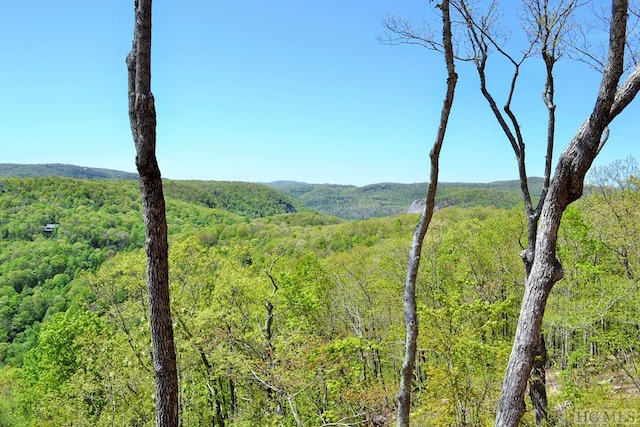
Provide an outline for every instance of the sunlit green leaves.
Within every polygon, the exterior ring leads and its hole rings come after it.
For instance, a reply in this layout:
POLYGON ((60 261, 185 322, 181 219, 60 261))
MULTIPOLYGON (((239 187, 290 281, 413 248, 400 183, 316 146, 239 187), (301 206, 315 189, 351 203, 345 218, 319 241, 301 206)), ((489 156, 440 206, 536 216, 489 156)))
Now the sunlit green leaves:
MULTIPOLYGON (((404 340, 402 293, 409 239, 418 217, 411 215, 348 222, 308 211, 252 219, 185 201, 205 194, 196 193, 169 200, 171 303, 179 365, 181 417, 185 425, 318 425, 334 423, 370 424, 391 420, 404 340)), ((152 425, 154 393, 145 278, 144 232, 134 183, 80 183, 52 180, 5 183, 11 197, 0 197, 5 210, 0 215, 0 359, 17 367, 0 371, 0 426, 13 413, 14 425, 152 425), (57 221, 64 226, 53 239, 18 222, 20 210, 24 221, 57 221)), ((418 287, 420 334, 412 419, 418 425, 483 425, 491 422, 514 330, 523 283, 521 252, 527 229, 519 210, 457 207, 438 210, 424 245, 418 287)), ((568 208, 563 221, 558 251, 566 274, 551 294, 545 319, 554 385, 551 402, 593 402, 620 386, 631 396, 637 374, 639 299, 637 282, 625 273, 639 271, 634 254, 627 250, 628 270, 621 261, 621 245, 631 248, 639 224, 628 206, 635 194, 620 197, 613 191, 606 196, 618 212, 629 212, 624 233, 615 233, 603 199, 597 194, 568 208)))

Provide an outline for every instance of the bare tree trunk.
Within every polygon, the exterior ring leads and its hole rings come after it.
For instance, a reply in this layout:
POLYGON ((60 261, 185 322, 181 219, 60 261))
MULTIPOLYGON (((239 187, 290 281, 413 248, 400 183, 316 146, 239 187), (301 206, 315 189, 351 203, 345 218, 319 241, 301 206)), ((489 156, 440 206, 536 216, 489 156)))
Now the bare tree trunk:
POLYGON ((431 167, 430 180, 427 192, 427 198, 421 218, 415 230, 410 251, 407 272, 404 287, 404 308, 406 331, 405 354, 401 371, 401 378, 399 391, 397 396, 398 406, 397 426, 402 427, 408 427, 411 402, 411 388, 415 365, 417 349, 418 323, 416 297, 416 282, 421 256, 421 247, 433 214, 438 180, 440 151, 443 143, 450 113, 452 107, 457 80, 457 76, 455 72, 450 15, 449 10, 449 0, 443 0, 439 7, 442 13, 444 54, 448 73, 446 92, 441 113, 441 117, 436 139, 430 153, 431 167))
POLYGON ((539 337, 534 356, 533 366, 529 380, 529 392, 534 412, 534 417, 536 425, 545 425, 548 418, 548 402, 546 390, 546 370, 547 354, 544 336, 541 332, 539 337))
POLYGON ((153 96, 151 92, 151 0, 135 0, 135 22, 132 49, 127 58, 128 80, 129 113, 132 132, 137 154, 136 158, 144 215, 146 234, 147 274, 147 284, 149 299, 150 321, 156 389, 156 426, 161 427, 176 427, 178 423, 178 390, 177 367, 170 307, 168 269, 168 249, 166 215, 161 176, 155 153, 156 141, 156 116, 153 96))
POLYGON ((569 204, 581 197, 586 173, 605 142, 607 126, 633 99, 640 89, 640 65, 636 68, 621 88, 617 88, 623 70, 628 0, 613 0, 608 62, 602 79, 598 96, 592 114, 582 126, 560 157, 546 198, 541 213, 532 268, 526 282, 525 292, 513 346, 504 381, 495 425, 499 427, 517 426, 525 410, 524 397, 527 380, 531 372, 547 299, 554 284, 563 277, 562 267, 556 257, 557 234, 563 212, 569 204))
MULTIPOLYGON (((519 123, 511 107, 522 63, 527 59, 536 42, 532 43, 519 61, 512 57, 498 44, 493 34, 494 28, 487 28, 479 23, 488 21, 495 12, 494 2, 486 16, 475 16, 473 7, 463 0, 456 4, 467 25, 470 42, 476 52, 475 63, 480 82, 480 89, 496 119, 510 143, 515 154, 521 190, 527 222, 527 246, 521 253, 525 271, 524 282, 526 282, 532 268, 536 244, 538 224, 542 206, 550 184, 551 166, 555 132, 555 117, 553 68, 559 57, 556 51, 556 45, 549 40, 557 24, 549 26, 548 0, 531 1, 527 6, 531 19, 531 27, 535 28, 536 38, 541 45, 541 53, 547 70, 543 99, 548 109, 547 144, 544 179, 544 183, 538 204, 534 209, 530 192, 525 159, 526 147, 519 123), (486 73, 486 66, 490 52, 489 48, 491 43, 514 67, 503 115, 487 86, 486 73)), ((533 406, 537 408, 536 425, 541 425, 546 422, 547 404, 545 382, 546 347, 538 356, 539 367, 538 374, 530 377, 530 388, 537 391, 530 394, 533 406)), ((564 15, 567 20, 571 9, 567 8, 564 15)), ((554 40, 562 33, 558 28, 554 40)), ((538 341, 544 340, 542 332, 538 341)))

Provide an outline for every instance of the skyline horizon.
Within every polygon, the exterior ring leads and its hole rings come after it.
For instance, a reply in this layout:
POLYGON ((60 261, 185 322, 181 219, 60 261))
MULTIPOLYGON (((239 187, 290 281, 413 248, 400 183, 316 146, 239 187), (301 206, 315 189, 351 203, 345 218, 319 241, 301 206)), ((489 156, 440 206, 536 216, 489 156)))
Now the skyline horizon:
MULTIPOLYGON (((399 184, 408 185, 427 184, 429 181, 414 181, 410 182, 400 181, 381 181, 371 182, 364 184, 355 184, 332 182, 328 181, 322 182, 311 182, 294 179, 278 179, 267 181, 256 181, 232 179, 209 179, 187 178, 172 178, 172 177, 162 175, 163 180, 180 181, 224 182, 241 182, 270 185, 281 183, 287 183, 313 185, 322 185, 360 187, 383 184, 399 184)), ((0 164, 0 169, 6 166, 15 167, 22 167, 37 166, 54 167, 58 166, 87 169, 112 173, 121 173, 131 175, 138 175, 137 171, 130 171, 99 166, 83 165, 56 162, 46 163, 18 163, 4 162, 0 164)), ((497 183, 520 182, 518 177, 510 179, 500 179, 484 181, 456 181, 438 180, 438 184, 492 184, 497 183)), ((92 178, 85 178, 53 173, 49 175, 42 176, 54 176, 83 179, 136 179, 134 178, 104 178, 100 177, 92 178)), ((33 176, 25 176, 3 175, 4 171, 0 170, 0 178, 5 178, 9 177, 18 178, 30 178, 33 176)), ((540 180, 544 177, 535 175, 527 177, 530 180, 540 180)), ((160 170, 162 174, 162 167, 160 164, 160 170)), ((607 166, 608 165, 600 165, 596 167, 607 166)))
MULTIPOLYGON (((152 85, 157 115, 156 153, 163 175, 175 179, 226 180, 267 182, 293 176, 305 182, 331 181, 347 185, 366 185, 372 182, 423 182, 429 179, 429 153, 437 131, 447 75, 442 55, 416 46, 388 46, 377 39, 384 35, 384 16, 397 16, 438 26, 438 14, 434 3, 384 0, 308 3, 285 0, 276 4, 257 2, 211 2, 191 0, 155 4, 153 15, 152 85)), ((89 2, 70 0, 57 4, 39 0, 32 2, 9 2, 0 19, 0 41, 6 62, 5 78, 0 80, 2 161, 17 163, 67 163, 135 172, 135 151, 128 114, 126 55, 131 50, 133 11, 130 2, 89 2)), ((491 182, 519 176, 513 150, 479 89, 479 78, 471 63, 457 62, 458 83, 440 160, 440 182, 491 182)), ((581 62, 563 59, 555 68, 555 100, 556 110, 554 162, 592 111, 602 75, 581 62)), ((548 111, 541 97, 545 82, 544 63, 534 55, 522 64, 512 105, 525 143, 528 174, 542 176, 545 164, 548 111)), ((594 163, 599 166, 630 155, 640 156, 637 119, 640 114, 640 101, 635 101, 612 123, 610 137, 594 163)), ((495 54, 488 63, 487 84, 499 106, 505 105, 513 68, 510 62, 495 54)), ((517 57, 525 42, 518 2, 501 4, 502 26, 514 36, 504 46, 517 57)), ((589 8, 581 8, 577 19, 593 19, 589 8)))

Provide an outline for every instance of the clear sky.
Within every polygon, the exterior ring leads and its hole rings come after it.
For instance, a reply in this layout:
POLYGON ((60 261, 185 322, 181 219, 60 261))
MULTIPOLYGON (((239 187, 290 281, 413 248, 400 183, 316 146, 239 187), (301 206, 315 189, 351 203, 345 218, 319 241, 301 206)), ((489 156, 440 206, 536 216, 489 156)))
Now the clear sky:
MULTIPOLYGON (((383 31, 381 20, 387 14, 409 17, 418 22, 434 18, 433 5, 425 0, 333 0, 316 1, 201 0, 155 1, 153 20, 152 84, 158 115, 158 158, 164 178, 178 179, 233 180, 261 182, 280 180, 363 185, 380 182, 424 182, 428 180, 428 152, 434 140, 445 85, 443 60, 438 54, 416 46, 385 46, 375 40, 383 31)), ((3 64, 0 81, 0 163, 65 163, 135 172, 135 152, 128 122, 125 57, 131 47, 134 0, 0 0, 0 49, 3 64)), ((459 64, 460 80, 441 160, 441 181, 485 182, 517 178, 514 155, 479 92, 477 77, 468 65, 459 64)), ((562 62, 557 69, 558 147, 563 148, 589 112, 596 95, 599 75, 582 64, 562 62)), ((541 100, 542 83, 539 60, 533 60, 523 72, 521 90, 514 102, 528 145, 529 175, 542 174, 546 110, 541 100)), ((638 99, 612 126, 610 139, 595 164, 604 164, 631 155, 640 158, 638 143, 640 104, 638 99)), ((498 63, 489 66, 490 88, 503 88, 508 70, 498 63)), ((505 11, 506 22, 516 26, 515 11, 505 11)))

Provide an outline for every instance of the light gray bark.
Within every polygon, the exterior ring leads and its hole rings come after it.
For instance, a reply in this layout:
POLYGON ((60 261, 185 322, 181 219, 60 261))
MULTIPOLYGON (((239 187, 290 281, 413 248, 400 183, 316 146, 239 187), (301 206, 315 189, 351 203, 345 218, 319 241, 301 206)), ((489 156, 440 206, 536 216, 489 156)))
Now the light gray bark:
POLYGON ((136 150, 136 162, 142 199, 146 236, 147 272, 147 285, 149 297, 150 323, 153 351, 153 359, 156 388, 156 426, 161 427, 178 427, 178 386, 176 357, 170 307, 168 265, 168 251, 166 213, 161 176, 155 153, 156 143, 156 115, 153 96, 151 92, 151 0, 135 0, 135 20, 132 50, 127 56, 129 112, 131 128, 136 150))
POLYGON ((545 425, 548 420, 548 402, 546 390, 546 372, 547 354, 544 334, 541 333, 538 339, 534 356, 533 367, 529 379, 529 395, 533 406, 535 423, 537 425, 545 425))
POLYGON ((449 117, 453 102, 457 78, 454 65, 454 57, 452 41, 451 22, 449 11, 449 0, 444 0, 439 6, 442 12, 443 34, 443 49, 448 73, 447 88, 441 112, 440 122, 435 142, 430 152, 431 170, 425 207, 420 220, 415 230, 410 251, 404 287, 404 308, 406 332, 405 354, 401 371, 401 379, 399 391, 397 396, 398 406, 397 426, 402 427, 408 427, 410 420, 411 396, 411 388, 414 372, 417 349, 418 327, 418 322, 416 298, 416 283, 421 256, 422 244, 432 218, 435 204, 435 197, 438 181, 440 151, 443 144, 449 117))
MULTIPOLYGON (((530 27, 530 43, 520 58, 516 59, 506 51, 499 41, 497 25, 485 25, 484 23, 494 22, 496 11, 496 3, 492 3, 486 12, 477 14, 475 7, 464 0, 457 0, 456 7, 466 23, 468 39, 474 53, 473 59, 479 78, 481 91, 503 132, 509 141, 515 155, 527 223, 527 246, 521 253, 525 271, 525 283, 533 263, 539 215, 550 184, 551 166, 555 132, 555 116, 553 67, 561 55, 557 49, 557 42, 562 39, 565 24, 575 6, 572 1, 568 5, 560 4, 561 13, 557 13, 548 6, 549 0, 537 0, 524 3, 526 11, 525 18, 530 27), (546 79, 543 98, 548 110, 547 137, 544 182, 539 201, 534 208, 529 188, 525 158, 526 146, 519 122, 511 107, 520 73, 520 67, 538 44, 546 67, 546 79), (514 66, 506 102, 501 112, 487 85, 486 70, 491 45, 514 66)), ((538 354, 536 372, 530 376, 530 386, 532 403, 536 410, 536 426, 546 423, 547 404, 545 378, 546 350, 538 354)), ((545 342, 542 332, 538 342, 545 342)), ((537 348, 545 350, 545 346, 537 348)))
POLYGON ((513 346, 503 384, 495 425, 499 427, 516 427, 525 411, 524 398, 527 380, 531 371, 547 299, 554 284, 563 277, 562 267, 556 257, 557 234, 563 212, 569 204, 581 197, 586 173, 605 142, 607 126, 633 99, 640 88, 640 67, 636 68, 623 85, 617 88, 623 72, 628 0, 613 0, 608 59, 592 114, 584 123, 559 158, 551 184, 540 215, 534 258, 530 273, 526 281, 524 296, 513 346))

